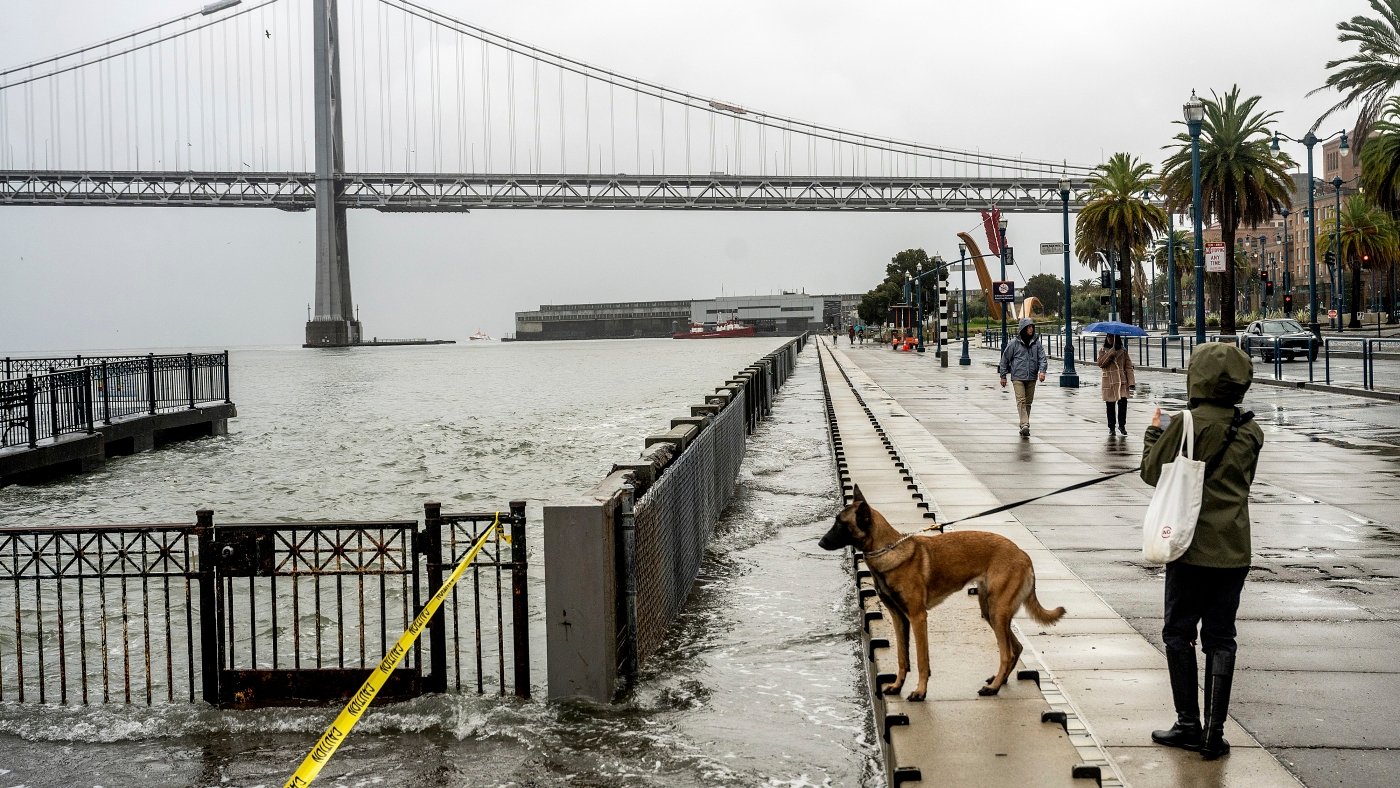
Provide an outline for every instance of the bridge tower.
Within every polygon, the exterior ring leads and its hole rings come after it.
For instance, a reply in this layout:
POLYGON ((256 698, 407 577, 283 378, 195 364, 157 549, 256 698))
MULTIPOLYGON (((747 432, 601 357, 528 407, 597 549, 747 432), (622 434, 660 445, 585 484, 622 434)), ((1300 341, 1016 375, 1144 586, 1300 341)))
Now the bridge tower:
POLYGON ((344 170, 340 67, 336 0, 313 0, 314 105, 316 261, 314 316, 306 323, 304 347, 342 346, 359 343, 362 339, 361 324, 355 318, 351 293, 345 206, 340 200, 344 170))

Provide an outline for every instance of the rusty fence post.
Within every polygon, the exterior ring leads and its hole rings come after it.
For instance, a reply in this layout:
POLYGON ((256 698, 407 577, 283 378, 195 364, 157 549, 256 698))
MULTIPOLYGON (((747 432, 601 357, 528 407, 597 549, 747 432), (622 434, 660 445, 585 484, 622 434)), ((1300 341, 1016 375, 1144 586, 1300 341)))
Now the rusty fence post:
POLYGON ((196 533, 198 540, 199 623, 200 627, 201 672, 203 700, 212 705, 219 705, 219 674, 222 663, 219 644, 219 620, 216 587, 218 582, 215 564, 213 510, 201 509, 196 512, 196 533))
POLYGON ((147 356, 147 367, 146 372, 148 392, 148 397, 149 413, 153 415, 157 412, 156 382, 155 375, 154 354, 152 353, 147 356))
POLYGON ((196 398, 193 353, 186 353, 185 367, 188 401, 188 409, 196 409, 196 398))
MULTIPOLYGON (((445 527, 453 527, 444 523, 441 516, 441 504, 437 502, 424 502, 424 529, 422 539, 422 550, 425 560, 428 585, 431 592, 435 594, 444 581, 442 546, 442 532, 445 527)), ((425 672, 424 690, 428 692, 443 693, 447 691, 447 656, 445 622, 446 613, 440 610, 428 623, 429 656, 430 670, 425 672)), ((453 657, 460 660, 460 654, 453 657)))
POLYGON ((519 697, 528 699, 531 695, 530 672, 530 647, 528 605, 528 573, 525 500, 514 500, 509 503, 511 514, 512 591, 513 608, 512 613, 513 659, 515 678, 515 694, 519 697))
POLYGON ((33 373, 26 374, 27 428, 29 441, 28 445, 31 449, 37 447, 37 393, 33 373))
POLYGON ((101 380, 100 386, 102 394, 103 414, 103 423, 111 425, 110 400, 110 383, 108 363, 105 359, 102 363, 101 380))

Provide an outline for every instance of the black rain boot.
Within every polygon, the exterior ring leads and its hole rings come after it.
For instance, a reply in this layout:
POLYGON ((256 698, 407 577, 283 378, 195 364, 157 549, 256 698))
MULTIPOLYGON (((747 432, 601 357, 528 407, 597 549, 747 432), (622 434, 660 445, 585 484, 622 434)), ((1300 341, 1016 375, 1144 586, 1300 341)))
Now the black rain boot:
POLYGON ((1214 760, 1229 753, 1230 745, 1223 737, 1223 730, 1228 714, 1235 659, 1235 654, 1219 654, 1206 652, 1206 661, 1204 695, 1205 701, 1205 729, 1200 751, 1205 760, 1214 760))
POLYGON ((1120 399, 1117 403, 1117 419, 1120 432, 1123 436, 1127 436, 1126 423, 1126 419, 1128 403, 1126 399, 1120 399))
POLYGON ((1167 651, 1167 660, 1174 705, 1178 719, 1170 729, 1153 731, 1151 737, 1154 743, 1194 751, 1200 751, 1203 733, 1200 718, 1200 709, 1197 694, 1197 662, 1195 649, 1167 651))
POLYGON ((1105 402, 1107 415, 1109 436, 1112 437, 1115 435, 1116 423, 1116 404, 1113 402, 1105 402))

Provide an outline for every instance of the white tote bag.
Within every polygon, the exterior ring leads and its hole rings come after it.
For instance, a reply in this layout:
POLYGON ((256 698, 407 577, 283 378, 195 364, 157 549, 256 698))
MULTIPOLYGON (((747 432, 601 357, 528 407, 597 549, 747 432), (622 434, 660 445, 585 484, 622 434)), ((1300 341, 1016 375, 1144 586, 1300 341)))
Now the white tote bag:
POLYGON ((1143 558, 1147 564, 1163 565, 1181 557, 1191 545, 1202 503, 1205 469, 1205 463, 1192 458, 1194 447, 1194 430, 1190 410, 1183 410, 1179 417, 1182 421, 1182 437, 1176 459, 1162 466, 1160 476, 1144 519, 1143 558))

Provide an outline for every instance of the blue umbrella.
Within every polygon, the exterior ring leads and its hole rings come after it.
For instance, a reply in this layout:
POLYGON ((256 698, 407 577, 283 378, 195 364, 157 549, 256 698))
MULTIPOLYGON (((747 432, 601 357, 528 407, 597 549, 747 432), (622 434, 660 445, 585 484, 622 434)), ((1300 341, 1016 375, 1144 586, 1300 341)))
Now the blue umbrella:
POLYGON ((1122 336, 1147 336, 1147 331, 1137 326, 1116 321, 1102 321, 1090 324, 1082 330, 1086 333, 1099 333, 1122 336))

